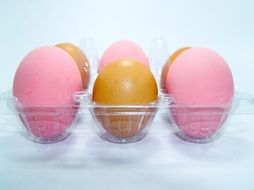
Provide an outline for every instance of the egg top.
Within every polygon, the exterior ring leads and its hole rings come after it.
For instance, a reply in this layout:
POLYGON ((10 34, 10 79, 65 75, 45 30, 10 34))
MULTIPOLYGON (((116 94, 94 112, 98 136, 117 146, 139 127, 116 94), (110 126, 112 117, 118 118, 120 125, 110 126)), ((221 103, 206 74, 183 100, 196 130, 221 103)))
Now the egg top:
POLYGON ((75 61, 79 69, 81 75, 83 87, 85 89, 87 88, 90 80, 90 70, 88 61, 85 55, 81 50, 81 49, 74 45, 69 43, 59 43, 61 44, 57 44, 56 46, 63 49, 69 53, 75 61))
POLYGON ((149 68, 149 62, 147 57, 143 50, 135 43, 131 41, 127 40, 120 40, 110 45, 106 50, 102 56, 100 61, 98 71, 100 72, 105 66, 106 65, 116 60, 123 58, 131 58, 136 60, 148 66, 149 68))
POLYGON ((171 64, 178 56, 186 50, 190 48, 191 47, 185 47, 181 48, 176 51, 172 54, 164 65, 162 69, 161 78, 160 84, 161 82, 161 88, 165 89, 163 88, 165 88, 165 84, 168 71, 171 64))
POLYGON ((120 104, 127 105, 131 104, 135 105, 142 104, 146 104, 157 100, 158 91, 156 82, 154 77, 148 67, 138 61, 131 59, 122 59, 113 62, 107 65, 99 74, 95 82, 93 92, 93 100, 98 103, 107 104, 120 104))
POLYGON ((231 101, 234 94, 234 86, 232 74, 227 64, 223 58, 215 52, 211 50, 206 48, 196 47, 197 48, 192 48, 180 54, 171 65, 167 75, 166 82, 166 92, 172 95, 175 102, 180 103, 192 105, 216 105, 227 104, 231 101))
POLYGON ((16 72, 13 85, 13 94, 19 101, 22 105, 27 106, 61 106, 73 103, 72 96, 74 92, 82 90, 82 82, 79 70, 73 58, 65 51, 61 49, 56 47, 47 46, 35 49, 28 54, 21 62, 16 72))

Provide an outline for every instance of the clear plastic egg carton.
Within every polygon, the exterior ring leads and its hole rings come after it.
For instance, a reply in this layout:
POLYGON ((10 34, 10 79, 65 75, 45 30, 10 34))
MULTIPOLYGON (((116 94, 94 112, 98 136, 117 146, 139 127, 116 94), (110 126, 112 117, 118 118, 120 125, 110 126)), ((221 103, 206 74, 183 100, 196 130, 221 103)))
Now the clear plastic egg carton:
MULTIPOLYGON (((156 101, 146 105, 101 105, 92 101, 92 95, 90 90, 83 92, 78 92, 73 95, 73 105, 64 105, 60 107, 24 107, 17 99, 13 97, 11 91, 0 93, 0 103, 6 102, 6 109, 0 109, 0 117, 7 115, 16 115, 24 129, 25 136, 33 142, 42 143, 55 143, 65 139, 72 133, 79 119, 92 116, 94 121, 87 126, 80 120, 84 127, 92 127, 102 139, 115 143, 129 143, 141 140, 149 133, 149 130, 153 125, 154 118, 168 118, 166 125, 174 129, 174 133, 183 140, 195 143, 207 143, 213 141, 221 135, 226 125, 225 123, 234 117, 241 115, 253 115, 253 123, 254 121, 254 96, 249 93, 236 93, 230 104, 226 105, 211 106, 203 105, 183 105, 175 104, 171 95, 166 95, 161 91, 156 101), (245 101, 244 107, 239 105, 245 101)), ((151 47, 149 55, 149 60, 151 69, 159 85, 161 73, 161 69, 168 57, 168 52, 167 41, 163 38, 154 38, 151 42, 151 47)), ((85 38, 81 40, 80 47, 85 53, 91 65, 90 72, 91 80, 90 85, 91 87, 97 75, 98 61, 98 54, 94 38, 85 38)))
POLYGON ((33 107, 27 107, 20 104, 17 98, 13 97, 11 92, 0 93, 0 99, 6 103, 5 109, 0 114, 0 116, 16 114, 20 121, 20 125, 23 127, 25 135, 27 138, 34 142, 48 144, 58 142, 65 139, 70 135, 74 128, 78 119, 79 113, 79 105, 67 105, 60 107, 47 107, 43 106, 33 107))
POLYGON ((169 117, 168 127, 173 127, 175 134, 184 140, 195 143, 206 143, 214 140, 221 135, 225 126, 225 122, 238 115, 253 115, 254 122, 254 96, 247 93, 237 93, 234 97, 231 104, 227 105, 213 106, 195 106, 175 105, 171 97, 163 94, 158 96, 158 100, 146 105, 101 105, 92 101, 90 90, 85 92, 78 92, 73 95, 74 104, 60 107, 25 107, 20 104, 17 99, 13 97, 11 92, 0 93, 1 105, 4 101, 6 104, 6 108, 1 110, 0 117, 4 117, 7 114, 16 115, 19 119, 24 129, 25 136, 32 141, 39 143, 56 143, 68 137, 74 130, 79 117, 88 117, 88 114, 92 115, 94 122, 90 127, 95 128, 98 136, 105 140, 115 143, 126 143, 135 142, 141 140, 147 135, 155 117, 169 117), (243 107, 239 106, 242 102, 248 103, 243 107))

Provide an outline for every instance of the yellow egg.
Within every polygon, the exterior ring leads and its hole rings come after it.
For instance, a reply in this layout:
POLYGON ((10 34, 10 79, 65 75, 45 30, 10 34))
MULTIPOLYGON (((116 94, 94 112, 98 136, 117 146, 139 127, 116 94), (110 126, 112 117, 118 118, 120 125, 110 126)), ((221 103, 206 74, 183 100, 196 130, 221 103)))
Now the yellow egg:
POLYGON ((88 61, 84 53, 76 46, 72 44, 68 43, 59 43, 61 44, 57 44, 56 46, 66 51, 70 54, 77 64, 78 67, 81 75, 83 87, 83 89, 86 89, 88 86, 90 79, 90 70, 88 61))
POLYGON ((109 64, 100 72, 95 82, 93 92, 93 101, 100 104, 107 105, 126 105, 116 108, 95 108, 94 112, 98 121, 107 132, 114 136, 123 138, 132 137, 140 133, 154 117, 155 108, 132 108, 127 105, 146 105, 157 100, 158 92, 157 85, 154 77, 150 70, 143 64, 135 60, 127 59, 122 59, 117 61, 116 61, 109 64))
POLYGON ((177 57, 186 50, 190 48, 191 47, 184 47, 182 48, 181 48, 176 51, 172 54, 164 65, 162 70, 161 77, 161 88, 163 89, 165 88, 165 84, 168 71, 170 66, 177 57))

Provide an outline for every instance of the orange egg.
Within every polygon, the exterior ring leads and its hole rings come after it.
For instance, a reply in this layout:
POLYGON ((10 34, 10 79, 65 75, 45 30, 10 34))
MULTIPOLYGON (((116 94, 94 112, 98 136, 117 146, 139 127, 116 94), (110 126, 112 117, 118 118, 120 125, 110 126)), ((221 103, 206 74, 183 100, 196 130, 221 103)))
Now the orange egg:
POLYGON ((157 99, 158 91, 156 82, 154 77, 149 68, 143 64, 135 60, 129 59, 122 59, 108 64, 98 76, 95 82, 93 92, 93 100, 98 103, 105 104, 122 105, 137 105, 146 104, 154 101, 157 99))
POLYGON ((95 82, 93 92, 93 101, 99 104, 108 105, 116 105, 121 106, 116 108, 94 108, 95 115, 98 121, 105 130, 113 136, 125 138, 134 136, 141 132, 154 117, 155 109, 142 107, 137 108, 133 107, 128 107, 128 105, 146 105, 157 100, 158 92, 157 85, 154 77, 150 70, 143 64, 135 60, 127 59, 120 59, 122 60, 115 61, 107 65, 99 74, 95 82))
POLYGON ((165 84, 168 71, 170 66, 177 57, 186 50, 190 48, 191 47, 184 47, 182 48, 181 48, 176 51, 172 54, 164 65, 162 70, 161 77, 161 88, 163 89, 165 88, 165 84))
POLYGON ((69 53, 75 61, 76 62, 80 72, 82 80, 82 83, 83 89, 86 89, 88 86, 90 79, 90 70, 88 61, 84 53, 76 46, 72 44, 68 43, 59 43, 61 44, 57 44, 56 46, 62 49, 63 49, 69 53))

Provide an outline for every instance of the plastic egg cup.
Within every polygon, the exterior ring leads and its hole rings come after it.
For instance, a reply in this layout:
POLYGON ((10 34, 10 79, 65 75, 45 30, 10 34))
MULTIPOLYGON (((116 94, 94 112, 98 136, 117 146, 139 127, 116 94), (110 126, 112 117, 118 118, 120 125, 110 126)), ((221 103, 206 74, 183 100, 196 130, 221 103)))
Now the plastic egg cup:
POLYGON ((198 143, 206 143, 211 142, 221 135, 224 128, 223 125, 227 118, 231 105, 219 106, 192 106, 176 105, 170 105, 170 112, 171 110, 170 118, 174 127, 176 135, 182 139, 189 142, 198 143))
POLYGON ((37 143, 48 144, 55 143, 63 140, 69 136, 73 130, 75 125, 77 121, 78 115, 77 113, 79 108, 76 106, 51 107, 23 107, 17 104, 16 109, 25 129, 26 137, 32 141, 37 143))
POLYGON ((152 103, 147 105, 141 106, 131 106, 127 105, 113 106, 99 105, 95 103, 91 106, 90 111, 93 117, 96 122, 99 129, 98 134, 101 138, 110 142, 117 143, 130 143, 138 141, 142 139, 146 136, 150 126, 157 112, 156 103, 152 103))

